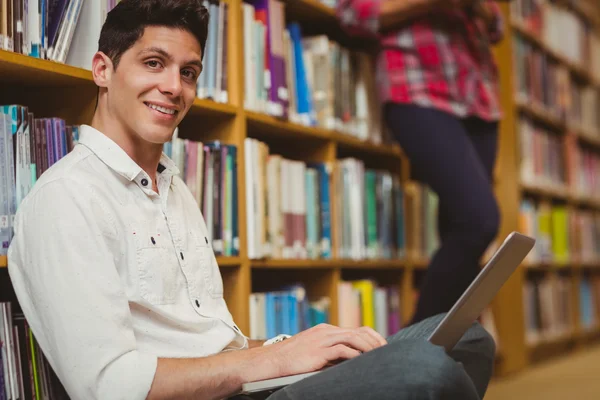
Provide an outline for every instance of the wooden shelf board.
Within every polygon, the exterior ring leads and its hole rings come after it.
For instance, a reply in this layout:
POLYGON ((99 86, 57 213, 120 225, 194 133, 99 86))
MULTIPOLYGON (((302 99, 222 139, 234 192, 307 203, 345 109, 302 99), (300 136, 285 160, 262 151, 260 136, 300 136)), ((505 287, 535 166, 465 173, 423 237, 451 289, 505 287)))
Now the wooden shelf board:
POLYGON ((95 84, 92 78, 91 71, 47 60, 40 59, 4 50, 0 50, 0 85, 4 84, 42 87, 61 86, 91 85, 95 84))
POLYGON ((301 259, 265 259, 263 260, 251 260, 251 264, 253 268, 291 268, 295 269, 328 268, 359 269, 403 269, 407 263, 403 260, 357 260, 335 259, 309 259, 305 260, 301 259))
POLYGON ((587 261, 574 263, 576 264, 578 268, 593 270, 597 270, 600 271, 600 260, 595 260, 597 261, 587 261))
POLYGON ((521 185, 521 189, 525 192, 536 195, 550 198, 563 200, 567 200, 571 197, 569 192, 567 188, 560 189, 560 188, 545 187, 522 182, 521 185))
POLYGON ((600 210, 600 198, 588 197, 590 196, 573 195, 572 197, 572 201, 582 206, 585 206, 600 210))
POLYGON ((411 259, 410 263, 414 269, 419 270, 426 270, 428 267, 431 260, 430 259, 426 257, 422 257, 422 258, 411 259))
POLYGON ((235 116, 237 112, 237 108, 230 104, 224 103, 220 103, 213 101, 209 99, 204 99, 196 98, 188 114, 194 115, 195 114, 216 116, 231 117, 235 116))
POLYGON ((258 132, 262 135, 278 136, 279 138, 300 139, 307 138, 323 140, 330 140, 333 134, 328 130, 317 127, 310 127, 279 119, 269 115, 250 111, 245 111, 249 134, 258 132))
POLYGON ((402 152, 399 146, 395 144, 377 144, 359 139, 350 135, 338 132, 333 132, 333 138, 341 149, 348 149, 356 151, 360 151, 366 153, 379 156, 387 156, 397 158, 401 158, 402 152))
POLYGON ((542 106, 538 104, 521 99, 517 98, 515 102, 519 110, 526 114, 537 121, 563 133, 568 129, 566 123, 556 116, 551 112, 547 110, 542 106))
POLYGON ((406 261, 401 259, 391 259, 389 260, 366 260, 362 261, 350 260, 340 260, 337 262, 341 263, 341 268, 346 269, 403 269, 406 265, 406 261))
POLYGON ((0 256, 0 268, 4 268, 7 267, 7 256, 0 256))
POLYGON ((338 266, 340 262, 329 259, 319 259, 315 260, 309 259, 304 260, 292 259, 266 259, 262 260, 251 260, 251 264, 252 268, 270 268, 293 269, 329 268, 334 268, 338 266))
POLYGON ((218 266, 221 267, 236 267, 241 265, 242 263, 242 258, 240 257, 217 256, 216 258, 218 266))
POLYGON ((563 271, 573 271, 572 264, 570 263, 563 263, 548 261, 541 261, 539 262, 531 263, 527 264, 523 264, 523 267, 529 271, 540 272, 563 271))
POLYGON ((523 23, 517 20, 512 20, 511 22, 512 28, 525 38, 532 42, 549 56, 563 65, 568 68, 571 72, 573 74, 587 83, 591 85, 598 86, 598 84, 590 72, 586 70, 586 68, 577 64, 555 50, 542 40, 537 34, 533 32, 523 23))
POLYGON ((545 348, 561 347, 568 343, 575 341, 579 335, 575 331, 549 338, 543 338, 536 341, 527 343, 527 347, 529 352, 534 352, 539 351, 545 348))
POLYGON ((286 22, 299 22, 304 36, 311 36, 320 34, 324 34, 344 46, 353 49, 364 50, 368 51, 373 49, 377 43, 375 37, 371 38, 364 36, 352 36, 345 30, 336 14, 335 9, 325 5, 316 0, 285 0, 285 10, 286 22))
POLYGON ((595 134, 588 132, 587 132, 581 129, 577 130, 578 135, 577 135, 581 142, 583 142, 594 147, 599 150, 600 150, 600 134, 593 135, 595 134))
POLYGON ((316 0, 288 0, 286 3, 286 10, 292 18, 297 18, 302 16, 315 18, 315 20, 326 20, 329 22, 337 22, 337 17, 334 9, 316 0))

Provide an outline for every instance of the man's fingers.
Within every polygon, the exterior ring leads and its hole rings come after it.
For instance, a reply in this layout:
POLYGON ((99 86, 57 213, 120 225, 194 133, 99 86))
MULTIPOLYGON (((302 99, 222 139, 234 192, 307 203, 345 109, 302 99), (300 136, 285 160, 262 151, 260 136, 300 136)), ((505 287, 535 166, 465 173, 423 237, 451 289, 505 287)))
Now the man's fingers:
POLYGON ((351 348, 342 344, 338 344, 328 349, 327 359, 330 361, 335 361, 341 359, 351 359, 356 357, 362 354, 358 350, 351 348))
POLYGON ((387 344, 388 344, 387 340, 380 334, 376 331, 370 327, 366 326, 364 326, 360 328, 359 329, 364 332, 378 344, 379 345, 375 347, 383 346, 387 344))
POLYGON ((367 352, 373 350, 374 348, 379 347, 375 341, 366 334, 361 332, 357 329, 349 330, 351 329, 342 329, 335 334, 330 336, 327 344, 325 345, 328 347, 334 346, 338 344, 342 344, 362 352, 367 352))

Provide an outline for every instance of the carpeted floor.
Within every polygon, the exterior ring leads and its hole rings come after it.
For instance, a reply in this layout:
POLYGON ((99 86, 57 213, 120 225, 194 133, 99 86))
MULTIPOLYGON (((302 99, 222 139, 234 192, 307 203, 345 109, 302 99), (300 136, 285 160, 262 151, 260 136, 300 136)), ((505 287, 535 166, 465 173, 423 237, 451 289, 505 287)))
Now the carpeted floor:
POLYGON ((497 379, 492 382, 484 400, 563 400, 567 399, 580 400, 600 400, 600 344, 588 349, 581 351, 565 357, 549 360, 512 377, 497 379))

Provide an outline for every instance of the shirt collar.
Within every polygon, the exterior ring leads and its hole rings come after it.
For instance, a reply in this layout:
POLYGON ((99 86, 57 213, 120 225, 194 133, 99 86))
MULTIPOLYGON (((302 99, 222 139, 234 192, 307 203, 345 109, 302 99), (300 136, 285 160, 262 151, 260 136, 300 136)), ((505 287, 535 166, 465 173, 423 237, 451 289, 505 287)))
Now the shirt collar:
MULTIPOLYGON (((130 181, 135 180, 140 174, 146 175, 140 166, 116 143, 111 139, 96 129, 88 125, 81 125, 79 143, 89 148, 99 159, 116 172, 130 181)), ((164 177, 169 177, 179 174, 180 172, 175 163, 166 155, 163 152, 156 171, 164 177)))

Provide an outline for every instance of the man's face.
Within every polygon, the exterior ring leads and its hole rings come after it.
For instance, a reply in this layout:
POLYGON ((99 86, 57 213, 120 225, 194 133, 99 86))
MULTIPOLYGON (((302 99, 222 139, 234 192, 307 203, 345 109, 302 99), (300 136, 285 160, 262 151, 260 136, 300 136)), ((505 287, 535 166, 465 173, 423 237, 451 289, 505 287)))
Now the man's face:
POLYGON ((165 27, 147 27, 143 35, 131 48, 124 52, 116 69, 112 74, 108 88, 108 105, 111 115, 117 118, 127 134, 136 142, 160 144, 170 141, 174 131, 189 110, 196 96, 196 82, 201 70, 201 50, 198 42, 192 34, 183 30, 165 27))

